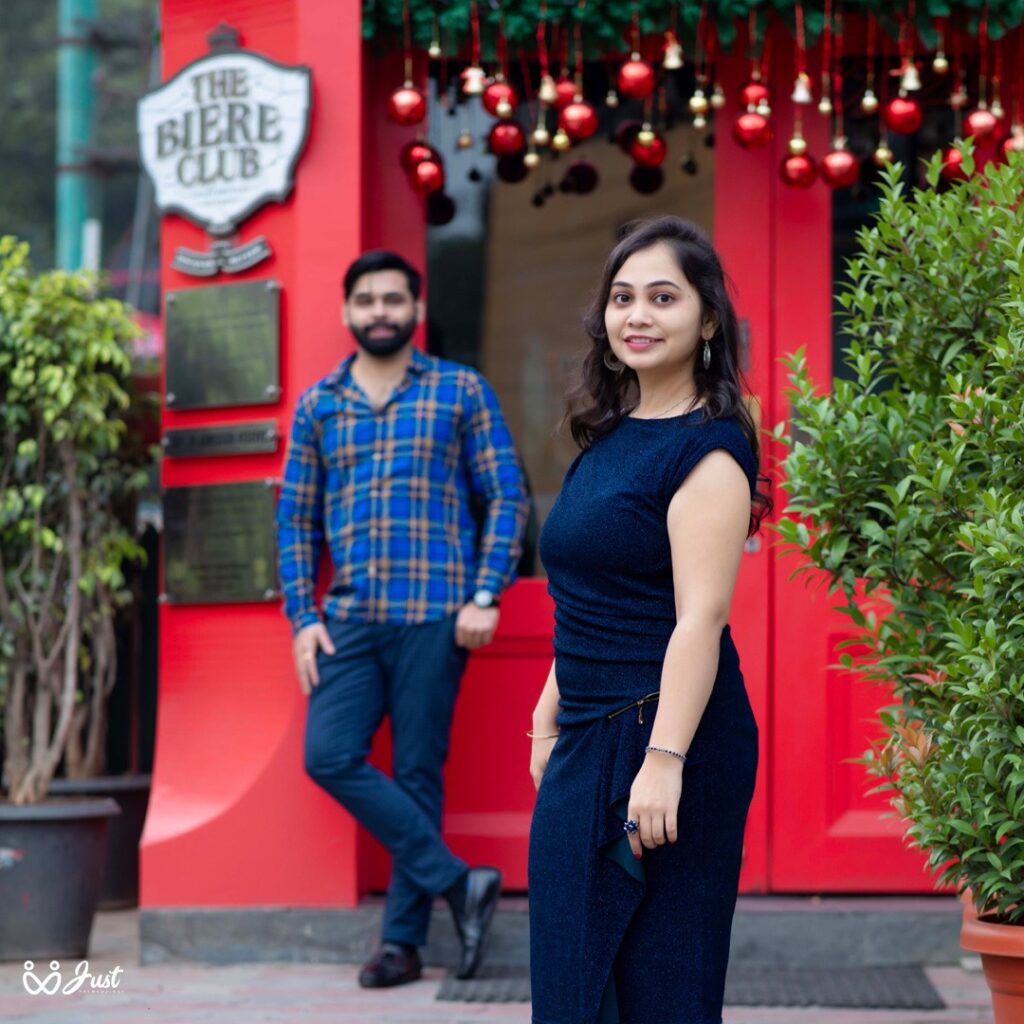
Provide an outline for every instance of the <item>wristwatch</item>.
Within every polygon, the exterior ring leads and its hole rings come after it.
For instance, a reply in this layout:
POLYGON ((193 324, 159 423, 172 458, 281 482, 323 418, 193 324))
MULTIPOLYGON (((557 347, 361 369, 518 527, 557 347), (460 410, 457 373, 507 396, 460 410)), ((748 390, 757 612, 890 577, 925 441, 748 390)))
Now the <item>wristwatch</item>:
POLYGON ((473 594, 472 601, 478 607, 484 609, 498 607, 499 602, 497 596, 492 592, 486 589, 479 589, 473 594))

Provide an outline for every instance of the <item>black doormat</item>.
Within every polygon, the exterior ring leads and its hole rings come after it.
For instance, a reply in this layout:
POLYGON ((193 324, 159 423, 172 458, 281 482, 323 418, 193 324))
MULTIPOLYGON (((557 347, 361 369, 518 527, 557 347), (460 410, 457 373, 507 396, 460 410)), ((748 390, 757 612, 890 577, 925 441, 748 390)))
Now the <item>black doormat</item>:
MULTIPOLYGON (((728 972, 725 1004, 738 1006, 817 1007, 942 1010, 945 1004, 922 969, 916 966, 837 968, 796 968, 735 965, 728 972)), ((436 996, 438 1000, 470 1003, 501 1002, 530 1002, 529 967, 492 965, 483 967, 475 979, 461 981, 450 975, 445 977, 436 996)))

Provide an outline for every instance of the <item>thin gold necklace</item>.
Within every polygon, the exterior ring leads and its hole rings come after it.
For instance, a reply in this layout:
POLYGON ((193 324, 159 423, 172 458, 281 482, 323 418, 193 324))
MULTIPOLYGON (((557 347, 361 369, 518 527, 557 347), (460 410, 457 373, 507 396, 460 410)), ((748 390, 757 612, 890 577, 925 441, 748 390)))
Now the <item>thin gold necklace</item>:
POLYGON ((685 402, 692 401, 698 396, 694 393, 684 397, 655 416, 645 417, 636 417, 634 418, 649 419, 654 419, 663 418, 670 412, 677 408, 685 402))

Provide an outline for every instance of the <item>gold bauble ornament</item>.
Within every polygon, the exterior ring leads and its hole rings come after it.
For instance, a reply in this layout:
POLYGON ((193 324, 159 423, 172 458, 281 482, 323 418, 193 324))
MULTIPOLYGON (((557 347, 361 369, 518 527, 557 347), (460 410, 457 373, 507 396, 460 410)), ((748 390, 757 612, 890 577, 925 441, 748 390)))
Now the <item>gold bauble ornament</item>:
POLYGON ((755 108, 755 112, 764 117, 770 117, 772 111, 769 100, 765 98, 758 101, 755 108))
POLYGON ((552 105, 557 101, 558 97, 557 88, 554 78, 549 74, 542 77, 538 92, 538 97, 541 102, 547 105, 552 105))
POLYGON ((808 148, 807 141, 800 135, 793 135, 789 140, 787 146, 789 154, 793 156, 799 156, 805 154, 808 148))
POLYGON ((651 145, 655 139, 655 134, 651 125, 645 122, 637 133, 636 139, 641 145, 646 147, 651 145))
POLYGON ((428 48, 428 56, 433 60, 441 59, 442 53, 442 49, 439 42, 435 41, 431 42, 428 48))
POLYGON ((486 74, 482 68, 474 65, 467 68, 463 71, 461 76, 463 81, 462 92, 468 96, 477 96, 482 94, 486 86, 487 80, 486 74))
POLYGON ((499 100, 495 107, 496 114, 499 118, 506 119, 512 116, 513 108, 509 100, 504 98, 499 100))
POLYGON ((473 136, 468 130, 464 130, 459 133, 456 141, 457 149, 464 150, 471 148, 473 145, 473 136))
POLYGON ((881 142, 874 151, 873 156, 874 163, 879 167, 884 167, 893 161, 893 152, 885 142, 881 142))
POLYGON ((663 61, 663 69, 671 71, 680 69, 684 66, 683 55, 683 48, 670 31, 666 36, 668 40, 665 46, 663 61))
POLYGON ((532 140, 535 145, 542 147, 547 146, 551 140, 550 132, 543 125, 538 125, 534 130, 532 134, 532 140))
POLYGON ((692 123, 694 128, 699 130, 705 128, 707 125, 707 118, 702 114, 695 115, 692 123))
POLYGON ((949 70, 949 63, 948 59, 944 53, 939 51, 933 59, 932 64, 932 70, 937 74, 946 74, 949 70))
POLYGON ((551 148, 558 152, 564 152, 571 148, 572 142, 571 138, 563 129, 559 128, 551 140, 551 148))
POLYGON ((710 104, 713 109, 718 110, 723 109, 726 104, 726 97, 723 89, 720 84, 716 84, 710 99, 710 104))
POLYGON ((697 88, 690 98, 688 104, 690 112, 696 115, 702 115, 706 114, 709 108, 709 103, 702 88, 697 88))
POLYGON ((807 105, 811 103, 813 99, 810 77, 807 73, 803 72, 796 77, 793 91, 791 95, 791 99, 795 104, 807 105))
POLYGON ((957 110, 963 109, 967 104, 969 99, 967 91, 961 86, 951 94, 949 102, 952 109, 957 110))
POLYGON ((609 89, 606 95, 605 102, 606 106, 611 109, 616 109, 619 105, 619 98, 615 89, 609 89))
POLYGON ((900 89, 906 92, 917 91, 921 89, 921 82, 916 64, 908 60, 901 70, 900 85, 900 89))
POLYGON ((817 105, 818 112, 824 116, 830 116, 833 112, 833 104, 831 100, 828 96, 823 96, 817 105))
POLYGON ((879 105, 879 101, 872 89, 866 89, 860 105, 863 112, 869 114, 877 112, 879 105))
POLYGON ((531 169, 536 168, 540 162, 540 156, 536 151, 530 150, 523 158, 524 165, 531 169))
POLYGON ((999 98, 994 98, 989 109, 993 116, 1000 120, 1005 116, 1005 110, 999 98))

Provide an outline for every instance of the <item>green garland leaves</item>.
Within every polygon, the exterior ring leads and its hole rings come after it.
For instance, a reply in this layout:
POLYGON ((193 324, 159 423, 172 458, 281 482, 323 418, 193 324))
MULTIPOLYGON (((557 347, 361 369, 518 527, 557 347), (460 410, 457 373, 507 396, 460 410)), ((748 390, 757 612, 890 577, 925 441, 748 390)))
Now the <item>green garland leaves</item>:
MULTIPOLYGON (((705 6, 697 0, 587 0, 582 15, 587 56, 622 53, 628 49, 634 9, 638 9, 641 35, 648 36, 663 33, 670 25, 674 10, 680 37, 693 39, 703 8, 715 26, 718 42, 728 49, 735 41, 738 27, 756 10, 760 33, 772 14, 793 29, 796 0, 709 0, 705 6)), ((483 0, 477 0, 485 58, 493 59, 496 33, 501 19, 511 49, 534 53, 537 27, 543 10, 547 23, 574 24, 581 18, 579 0, 483 0)), ((990 39, 998 39, 1024 19, 1024 4, 1019 0, 916 0, 915 17, 922 40, 928 45, 935 41, 934 21, 950 17, 976 36, 982 11, 987 7, 990 39)), ((457 52, 467 44, 470 33, 470 0, 409 0, 413 40, 419 49, 429 46, 436 18, 440 41, 446 53, 457 52)), ((403 0, 363 0, 363 35, 376 42, 382 51, 402 48, 403 0)), ((846 0, 842 9, 848 14, 875 14, 884 30, 895 36, 898 15, 908 10, 907 2, 888 3, 883 0, 846 0)), ((812 42, 822 30, 825 21, 823 0, 804 4, 808 42, 812 42)))

